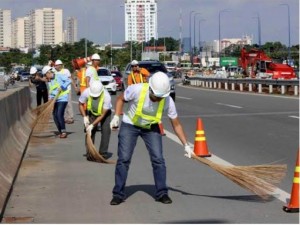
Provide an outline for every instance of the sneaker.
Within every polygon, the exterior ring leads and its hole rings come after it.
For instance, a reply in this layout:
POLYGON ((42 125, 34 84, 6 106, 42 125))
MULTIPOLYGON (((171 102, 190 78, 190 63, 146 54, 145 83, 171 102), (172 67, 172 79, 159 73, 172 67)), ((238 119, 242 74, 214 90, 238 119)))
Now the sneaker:
POLYGON ((118 205, 122 203, 123 201, 121 198, 117 197, 113 197, 113 198, 110 203, 110 205, 118 205))
POLYGON ((168 195, 166 194, 165 194, 158 199, 156 200, 164 204, 171 204, 172 202, 172 201, 168 195))
POLYGON ((67 133, 64 132, 60 134, 60 138, 67 138, 67 133))

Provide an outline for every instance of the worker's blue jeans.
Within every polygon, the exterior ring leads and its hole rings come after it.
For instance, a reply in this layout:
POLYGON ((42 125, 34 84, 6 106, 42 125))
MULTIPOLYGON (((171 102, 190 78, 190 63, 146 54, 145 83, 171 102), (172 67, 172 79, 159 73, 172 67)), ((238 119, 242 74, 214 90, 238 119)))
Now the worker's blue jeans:
POLYGON ((65 109, 68 103, 69 102, 55 102, 53 112, 53 118, 57 128, 60 134, 61 133, 66 132, 65 122, 64 119, 64 115, 65 109))
POLYGON ((113 196, 123 199, 125 199, 125 191, 124 191, 129 168, 134 149, 136 145, 139 135, 143 139, 150 156, 151 161, 152 165, 156 191, 155 197, 158 198, 168 193, 168 189, 166 185, 166 170, 165 161, 163 157, 162 142, 162 137, 160 133, 158 125, 154 126, 152 130, 144 129, 140 128, 136 126, 122 122, 119 132, 118 139, 118 158, 115 171, 115 185, 113 189, 113 196))

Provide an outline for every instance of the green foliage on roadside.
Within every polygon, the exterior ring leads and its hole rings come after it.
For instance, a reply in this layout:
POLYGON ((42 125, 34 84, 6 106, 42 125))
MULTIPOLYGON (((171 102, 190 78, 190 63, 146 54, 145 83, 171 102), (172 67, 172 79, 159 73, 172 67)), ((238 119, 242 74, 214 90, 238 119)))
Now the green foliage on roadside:
MULTIPOLYGON (((73 69, 71 63, 73 59, 85 57, 85 51, 87 51, 87 56, 90 56, 95 53, 99 54, 101 58, 101 65, 107 66, 111 64, 118 66, 122 71, 131 59, 131 53, 133 59, 141 60, 142 47, 151 46, 166 46, 166 51, 178 51, 180 42, 170 37, 164 37, 157 40, 153 39, 147 42, 140 43, 136 42, 128 42, 124 44, 124 48, 118 49, 111 49, 110 46, 106 46, 104 50, 100 50, 100 46, 94 44, 93 42, 83 39, 72 44, 63 43, 59 45, 43 45, 39 47, 40 56, 33 58, 34 52, 24 53, 17 49, 11 49, 10 52, 0 54, 0 66, 5 67, 8 72, 14 64, 22 65, 22 64, 29 68, 32 64, 46 65, 49 60, 54 60, 58 59, 62 60, 66 67, 72 71, 73 69), (87 47, 85 50, 85 43, 87 43, 87 47)), ((281 61, 287 58, 288 54, 288 47, 278 42, 267 42, 260 47, 262 48, 268 56, 275 60, 281 61)), ((240 57, 241 46, 231 45, 221 52, 222 56, 233 57, 240 57)), ((295 65, 299 66, 299 45, 291 46, 291 58, 295 60, 295 65)), ((169 55, 160 54, 160 60, 171 60, 169 55)), ((257 48, 260 46, 254 45, 249 46, 245 46, 247 50, 253 48, 257 48)))

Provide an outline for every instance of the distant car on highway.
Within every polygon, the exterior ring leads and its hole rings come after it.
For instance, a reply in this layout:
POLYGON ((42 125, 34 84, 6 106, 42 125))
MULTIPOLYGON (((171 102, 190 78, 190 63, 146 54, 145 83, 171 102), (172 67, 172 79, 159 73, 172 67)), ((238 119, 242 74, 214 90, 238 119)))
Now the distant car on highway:
POLYGON ((122 73, 119 71, 113 70, 115 71, 111 71, 111 73, 116 82, 117 86, 117 90, 119 91, 123 91, 124 90, 123 77, 122 73))
POLYGON ((110 70, 104 67, 100 67, 97 71, 99 78, 103 85, 110 93, 115 95, 117 91, 117 85, 115 80, 111 74, 110 70))
POLYGON ((29 81, 30 75, 30 73, 28 72, 22 72, 20 75, 20 80, 21 82, 28 81, 29 81))
MULTIPOLYGON (((144 61, 139 61, 139 66, 140 68, 144 68, 148 70, 150 74, 150 76, 159 71, 167 74, 169 78, 171 86, 171 90, 170 95, 173 99, 175 101, 176 96, 175 89, 175 82, 172 74, 170 74, 167 70, 165 66, 162 62, 154 60, 146 60, 144 61)), ((128 76, 131 72, 131 63, 128 63, 125 70, 126 78, 128 77, 128 76)), ((127 87, 127 79, 125 79, 125 83, 127 87)))

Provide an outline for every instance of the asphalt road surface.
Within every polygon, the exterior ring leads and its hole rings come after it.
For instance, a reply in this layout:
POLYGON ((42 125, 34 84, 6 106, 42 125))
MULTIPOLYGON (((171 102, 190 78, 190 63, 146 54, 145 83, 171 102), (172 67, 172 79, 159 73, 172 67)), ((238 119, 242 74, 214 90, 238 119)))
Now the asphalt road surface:
MULTIPOLYGON (((271 96, 267 95, 219 91, 185 87, 178 85, 177 90, 176 106, 190 143, 194 143, 197 117, 202 119, 209 150, 212 154, 211 160, 221 164, 245 165, 267 164, 272 163, 287 164, 288 168, 287 174, 272 197, 265 201, 250 192, 245 190, 211 168, 194 160, 184 157, 184 150, 173 132, 168 118, 164 117, 163 122, 166 134, 164 138, 164 152, 167 168, 167 182, 170 189, 169 194, 174 202, 168 206, 155 201, 152 171, 148 154, 143 142, 139 139, 132 161, 126 186, 127 200, 119 206, 110 206, 111 193, 114 183, 114 166, 90 162, 85 159, 83 124, 82 119, 78 112, 77 96, 73 95, 73 107, 76 114, 74 124, 67 125, 67 129, 70 133, 67 139, 60 139, 53 136, 54 127, 53 122, 48 133, 34 134, 30 142, 11 196, 4 215, 5 218, 14 217, 36 223, 214 223, 251 223, 286 224, 299 223, 299 214, 286 213, 281 209, 289 199, 299 144, 299 99, 295 97, 271 96)), ((117 132, 112 132, 109 151, 113 153, 112 159, 117 160, 117 132)), ((99 138, 95 143, 99 146, 99 138)), ((35 99, 33 94, 33 104, 35 99)))

